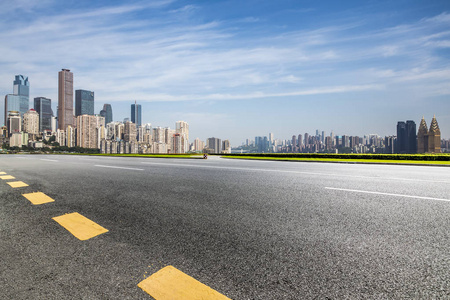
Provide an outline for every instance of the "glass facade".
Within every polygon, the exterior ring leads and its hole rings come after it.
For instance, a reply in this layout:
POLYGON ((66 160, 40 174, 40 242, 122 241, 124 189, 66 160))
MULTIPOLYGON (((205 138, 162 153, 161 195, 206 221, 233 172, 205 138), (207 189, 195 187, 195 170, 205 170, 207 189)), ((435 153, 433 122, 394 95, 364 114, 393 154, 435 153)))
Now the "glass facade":
POLYGON ((131 122, 135 123, 137 127, 138 126, 141 126, 142 122, 141 121, 141 105, 135 103, 131 105, 131 122))
POLYGON ((110 104, 104 104, 103 109, 104 112, 105 110, 105 124, 111 123, 113 120, 112 108, 110 104))
POLYGON ((94 92, 85 90, 76 90, 75 93, 75 116, 84 115, 94 115, 94 92))
POLYGON ((52 120, 53 112, 51 108, 51 99, 46 98, 42 97, 36 97, 38 98, 34 98, 34 109, 38 112, 39 116, 39 132, 43 132, 45 130, 52 130, 52 123, 51 125, 52 120))
POLYGON ((15 111, 20 112, 20 96, 18 95, 9 94, 5 96, 4 124, 6 125, 7 121, 8 113, 11 111, 15 111))
POLYGON ((20 96, 16 99, 19 103, 19 108, 17 111, 21 112, 20 113, 21 117, 29 110, 29 90, 30 86, 29 84, 28 77, 26 77, 22 75, 16 75, 13 83, 14 89, 14 95, 20 96))

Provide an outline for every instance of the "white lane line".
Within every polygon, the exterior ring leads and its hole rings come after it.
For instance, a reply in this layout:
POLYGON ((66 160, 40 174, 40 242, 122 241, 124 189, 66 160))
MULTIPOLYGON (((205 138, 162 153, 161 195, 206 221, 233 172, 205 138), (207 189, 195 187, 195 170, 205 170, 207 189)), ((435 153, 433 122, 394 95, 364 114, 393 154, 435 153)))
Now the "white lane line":
POLYGON ((372 194, 382 195, 400 197, 410 198, 421 199, 429 200, 442 201, 450 202, 450 199, 437 198, 429 197, 418 196, 401 194, 385 193, 381 192, 367 191, 350 189, 346 189, 329 187, 325 187, 325 189, 332 190, 342 191, 359 193, 372 194))
POLYGON ((58 160, 46 159, 41 159, 39 160, 45 161, 58 162, 58 160))
POLYGON ((177 166, 202 168, 225 169, 233 170, 256 171, 271 172, 290 173, 308 175, 328 176, 337 177, 335 178, 344 177, 354 178, 371 179, 391 180, 408 181, 419 182, 442 183, 450 183, 450 181, 429 180, 423 179, 400 178, 392 177, 384 177, 364 176, 352 175, 338 174, 326 173, 312 172, 308 172, 289 170, 278 170, 272 169, 252 168, 228 167, 205 165, 182 164, 168 163, 145 162, 141 162, 142 164, 157 165, 177 166))
POLYGON ((109 168, 122 169, 129 170, 133 170, 144 171, 144 169, 134 168, 124 167, 114 166, 98 165, 93 165, 97 167, 109 168))

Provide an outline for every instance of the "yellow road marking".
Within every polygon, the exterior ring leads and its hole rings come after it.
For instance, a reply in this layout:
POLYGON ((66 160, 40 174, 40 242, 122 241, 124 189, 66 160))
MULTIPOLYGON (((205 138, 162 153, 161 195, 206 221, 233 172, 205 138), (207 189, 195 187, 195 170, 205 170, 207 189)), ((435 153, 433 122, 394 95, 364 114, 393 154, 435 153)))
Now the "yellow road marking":
POLYGON ((190 300, 191 299, 206 299, 210 300, 221 299, 230 299, 193 278, 172 266, 167 266, 152 275, 138 284, 139 287, 157 300, 180 299, 190 300))
POLYGON ((50 202, 54 202, 55 200, 53 199, 41 192, 34 192, 36 193, 31 193, 23 194, 24 197, 29 200, 32 204, 36 205, 48 203, 50 202))
POLYGON ((8 173, 4 172, 0 172, 0 175, 6 175, 8 173))
POLYGON ((108 230, 80 214, 75 212, 52 218, 76 237, 80 240, 87 240, 103 233, 108 232, 108 230))
POLYGON ((0 179, 5 180, 11 179, 15 179, 16 178, 10 175, 2 175, 4 176, 0 176, 0 179))
POLYGON ((21 181, 15 181, 13 182, 7 182, 8 186, 9 184, 12 188, 16 188, 25 187, 29 185, 21 181))

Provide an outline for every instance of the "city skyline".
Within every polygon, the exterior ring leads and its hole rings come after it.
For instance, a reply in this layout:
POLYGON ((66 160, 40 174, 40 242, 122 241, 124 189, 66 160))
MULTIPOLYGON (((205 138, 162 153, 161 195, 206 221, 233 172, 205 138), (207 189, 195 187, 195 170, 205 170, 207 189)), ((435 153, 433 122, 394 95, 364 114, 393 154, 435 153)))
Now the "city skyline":
POLYGON ((449 84, 450 76, 449 47, 450 3, 446 1, 423 2, 385 1, 308 2, 216 1, 212 3, 200 3, 185 1, 131 2, 80 2, 77 7, 52 1, 32 3, 21 2, 0 4, 2 50, 0 84, 0 94, 12 94, 11 83, 13 76, 22 74, 30 79, 30 99, 45 97, 52 100, 52 108, 56 115, 58 99, 56 71, 66 67, 74 73, 73 90, 84 89, 95 92, 95 114, 99 113, 105 103, 112 104, 115 122, 129 116, 130 103, 137 101, 142 107, 142 122, 166 127, 179 119, 189 122, 192 137, 198 137, 203 140, 213 136, 230 139, 232 146, 240 145, 247 137, 266 135, 270 132, 282 139, 288 139, 291 133, 314 132, 316 128, 341 134, 364 136, 373 132, 382 136, 395 135, 395 124, 400 120, 413 120, 418 124, 423 115, 427 119, 436 114, 444 138, 449 138, 450 119, 449 84))
MULTIPOLYGON (((102 116, 105 120, 105 124, 112 122, 121 122, 125 123, 129 121, 136 124, 137 127, 142 126, 142 109, 140 104, 138 104, 136 100, 131 106, 131 112, 130 117, 126 117, 121 121, 114 121, 112 118, 112 109, 111 104, 103 103, 103 108, 98 114, 94 110, 94 92, 85 90, 76 90, 73 94, 73 73, 67 69, 63 69, 58 73, 59 81, 58 86, 62 89, 58 92, 62 95, 68 94, 69 97, 64 97, 64 102, 70 102, 71 94, 74 98, 72 112, 74 111, 73 117, 74 123, 78 115, 83 115, 102 116), (70 80, 66 84, 66 74, 68 74, 70 80)), ((25 102, 16 93, 26 94, 27 99, 30 85, 27 77, 23 75, 16 75, 13 82, 14 94, 6 94, 4 102, 4 107, 11 105, 9 102, 18 107, 11 109, 11 111, 19 110, 19 103, 21 109, 25 102), (17 97, 14 101, 8 101, 8 96, 17 97), (26 92, 20 91, 24 89, 24 87, 26 92)), ((39 113, 41 109, 36 106, 40 106, 42 101, 46 101, 46 118, 49 119, 46 123, 50 124, 53 117, 51 106, 51 100, 44 97, 36 97, 34 100, 34 105, 30 105, 38 110, 40 122, 39 129, 42 132, 42 115, 39 113)), ((409 120, 405 122, 401 121, 397 122, 397 135, 384 136, 389 137, 393 136, 403 140, 403 134, 399 135, 399 126, 403 126, 409 132, 407 136, 410 136, 412 132, 417 139, 415 127, 416 125, 414 120, 409 120), (410 127, 409 123, 413 124, 414 128, 410 127)), ((321 136, 322 143, 325 143, 325 131, 321 131, 319 135, 319 129, 316 129, 316 138, 321 136)), ((331 137, 341 137, 350 136, 346 133, 341 133, 335 134, 331 129, 330 134, 331 137)), ((418 149, 408 149, 409 150, 402 149, 408 153, 415 153, 418 149)), ((179 122, 188 124, 183 121, 176 121, 176 130, 179 131, 179 122)), ((370 134, 362 134, 363 137, 374 135, 379 136, 377 132, 370 134)), ((290 140, 283 137, 281 138, 277 138, 278 141, 286 141, 290 140)), ((274 140, 272 131, 269 135, 271 141, 274 140)), ((238 147, 245 144, 243 141, 240 145, 237 144, 233 147, 238 147)), ((305 137, 310 136, 308 132, 305 132, 305 137)), ((257 143, 258 135, 253 142, 257 143)), ((182 148, 187 150, 187 144, 182 148)), ((422 122, 424 122, 424 115, 422 118, 422 122)), ((152 123, 145 123, 146 126, 152 123)), ((436 118, 434 114, 433 121, 436 118)), ((404 146, 408 148, 413 146, 404 146)), ((249 139, 246 139, 248 144, 249 139)), ((22 110, 25 112, 28 110, 22 110)), ((293 138, 295 139, 295 134, 293 138)))

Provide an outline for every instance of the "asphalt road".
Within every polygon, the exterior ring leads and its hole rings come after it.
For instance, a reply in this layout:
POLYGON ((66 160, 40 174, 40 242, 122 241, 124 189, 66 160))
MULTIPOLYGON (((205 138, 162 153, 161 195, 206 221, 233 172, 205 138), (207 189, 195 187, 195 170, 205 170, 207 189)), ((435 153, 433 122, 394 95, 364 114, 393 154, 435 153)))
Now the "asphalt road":
POLYGON ((8 180, 0 180, 0 299, 152 299, 136 284, 166 266, 171 265, 231 299, 351 299, 450 298, 450 168, 439 167, 370 165, 256 161, 231 160, 214 157, 204 160, 39 155, 0 155, 0 170, 26 183, 29 187, 13 188, 7 184, 8 180), (110 231, 85 241, 80 241, 51 218, 76 211, 110 231), (41 191, 56 201, 34 206, 21 194, 41 191))

